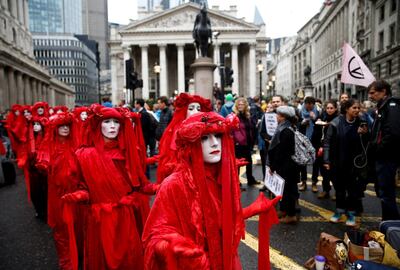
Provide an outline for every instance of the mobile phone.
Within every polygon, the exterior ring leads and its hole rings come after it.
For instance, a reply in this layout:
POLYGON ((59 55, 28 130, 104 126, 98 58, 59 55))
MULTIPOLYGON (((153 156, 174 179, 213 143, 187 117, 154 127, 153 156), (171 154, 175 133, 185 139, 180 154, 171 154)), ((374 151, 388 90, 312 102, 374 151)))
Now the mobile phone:
POLYGON ((361 122, 359 127, 362 128, 367 127, 368 123, 367 125, 367 122, 361 122))

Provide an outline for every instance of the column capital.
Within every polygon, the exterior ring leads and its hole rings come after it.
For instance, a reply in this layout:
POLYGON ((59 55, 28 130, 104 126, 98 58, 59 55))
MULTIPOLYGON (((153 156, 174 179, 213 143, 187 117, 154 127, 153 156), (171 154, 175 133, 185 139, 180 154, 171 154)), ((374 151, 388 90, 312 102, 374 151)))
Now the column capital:
POLYGON ((256 47, 257 43, 258 42, 250 42, 248 43, 250 47, 256 47))
POLYGON ((232 47, 236 47, 241 43, 237 42, 232 42, 230 43, 232 47))
POLYGON ((157 43, 157 46, 160 48, 165 48, 167 45, 167 43, 157 43))
POLYGON ((139 47, 143 49, 145 49, 146 47, 146 50, 149 46, 149 44, 139 44, 139 47))
POLYGON ((179 47, 184 47, 186 43, 176 43, 176 46, 179 47))

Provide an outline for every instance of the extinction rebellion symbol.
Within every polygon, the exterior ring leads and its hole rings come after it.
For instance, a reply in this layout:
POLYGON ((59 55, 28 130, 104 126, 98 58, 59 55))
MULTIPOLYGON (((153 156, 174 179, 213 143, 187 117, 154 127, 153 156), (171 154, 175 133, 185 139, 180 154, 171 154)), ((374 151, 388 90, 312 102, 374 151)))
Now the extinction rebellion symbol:
POLYGON ((357 57, 353 56, 350 60, 348 64, 348 70, 351 77, 358 79, 364 79, 364 75, 362 72, 362 70, 359 64, 355 59, 357 57))

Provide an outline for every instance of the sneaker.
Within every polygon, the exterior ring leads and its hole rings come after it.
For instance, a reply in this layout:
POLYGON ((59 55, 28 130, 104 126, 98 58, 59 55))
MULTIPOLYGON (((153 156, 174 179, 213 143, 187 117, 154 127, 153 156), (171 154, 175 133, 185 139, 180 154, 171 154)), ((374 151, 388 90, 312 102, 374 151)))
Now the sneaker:
POLYGON ((252 180, 247 182, 247 185, 250 186, 257 185, 261 183, 261 182, 254 179, 252 180))
POLYGON ((323 191, 324 192, 320 192, 317 197, 319 198, 317 199, 328 199, 330 197, 329 192, 323 191))
POLYGON ((316 184, 312 184, 312 191, 313 193, 317 193, 318 192, 318 188, 316 184))
POLYGON ((330 222, 335 223, 339 223, 340 219, 342 215, 342 213, 337 211, 332 215, 331 219, 330 217, 330 222))
POLYGON ((348 226, 352 227, 356 226, 356 220, 355 213, 351 211, 349 211, 347 215, 346 226, 348 226))
POLYGON ((299 191, 305 191, 307 188, 306 182, 301 182, 300 186, 299 187, 299 191))

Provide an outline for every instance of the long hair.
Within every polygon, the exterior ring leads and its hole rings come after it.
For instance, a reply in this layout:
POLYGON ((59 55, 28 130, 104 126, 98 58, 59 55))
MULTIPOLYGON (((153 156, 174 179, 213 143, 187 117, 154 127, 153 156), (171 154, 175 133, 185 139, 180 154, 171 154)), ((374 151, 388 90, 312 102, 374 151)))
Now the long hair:
POLYGON ((248 101, 243 97, 239 97, 235 102, 233 110, 236 115, 239 115, 241 113, 245 115, 247 117, 245 118, 250 118, 250 113, 248 101), (245 107, 243 112, 240 112, 238 109, 238 104, 239 102, 243 102, 245 107))

